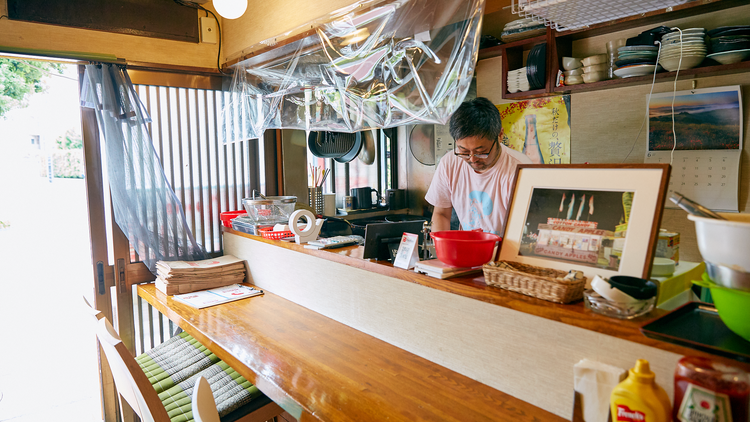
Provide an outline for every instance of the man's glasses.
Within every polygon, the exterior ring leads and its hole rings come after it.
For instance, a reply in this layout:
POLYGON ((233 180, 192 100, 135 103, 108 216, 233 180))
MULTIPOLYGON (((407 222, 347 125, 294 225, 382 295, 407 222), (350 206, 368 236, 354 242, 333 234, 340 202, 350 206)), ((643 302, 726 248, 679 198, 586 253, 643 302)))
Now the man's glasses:
POLYGON ((488 158, 494 147, 497 143, 497 141, 495 141, 492 145, 487 153, 473 153, 475 154, 467 153, 460 153, 456 152, 456 146, 454 142, 454 153, 455 155, 464 159, 471 159, 471 157, 475 157, 479 159, 484 159, 488 158))

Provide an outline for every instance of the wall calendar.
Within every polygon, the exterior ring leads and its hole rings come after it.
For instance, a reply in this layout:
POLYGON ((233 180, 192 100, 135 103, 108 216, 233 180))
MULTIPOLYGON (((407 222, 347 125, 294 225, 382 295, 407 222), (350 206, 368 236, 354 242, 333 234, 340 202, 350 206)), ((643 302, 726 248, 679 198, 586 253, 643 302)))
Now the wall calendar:
MULTIPOLYGON (((648 134, 648 145, 644 163, 671 163, 672 167, 667 196, 677 192, 715 211, 739 211, 738 202, 740 159, 743 145, 742 132, 742 107, 740 86, 733 86, 683 91, 662 93, 653 95, 649 105, 648 134)), ((668 208, 679 208, 668 199, 664 205, 668 208)))

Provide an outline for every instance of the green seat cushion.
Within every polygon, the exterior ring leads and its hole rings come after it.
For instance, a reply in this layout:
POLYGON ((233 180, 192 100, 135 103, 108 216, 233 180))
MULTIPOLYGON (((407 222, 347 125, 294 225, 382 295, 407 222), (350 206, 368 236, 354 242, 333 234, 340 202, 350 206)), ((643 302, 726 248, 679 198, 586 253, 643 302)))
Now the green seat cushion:
POLYGON ((157 392, 160 393, 188 379, 203 370, 220 361, 218 357, 186 332, 182 332, 150 350, 136 357, 136 360, 157 392))
POLYGON ((220 417, 225 417, 237 409, 256 401, 264 405, 270 401, 252 384, 230 367, 223 360, 215 364, 184 381, 160 393, 159 397, 164 405, 172 422, 188 422, 193 421, 191 402, 195 382, 198 376, 203 376, 210 384, 220 417))

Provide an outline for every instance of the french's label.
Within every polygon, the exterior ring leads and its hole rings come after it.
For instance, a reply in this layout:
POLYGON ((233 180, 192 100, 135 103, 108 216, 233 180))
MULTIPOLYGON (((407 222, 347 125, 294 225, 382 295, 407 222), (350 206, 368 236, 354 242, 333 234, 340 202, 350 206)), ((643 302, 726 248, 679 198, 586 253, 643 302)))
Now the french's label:
POLYGON ((729 397, 725 394, 718 393, 693 384, 689 383, 684 395, 677 415, 679 420, 683 422, 732 422, 730 403, 729 397))
POLYGON ((640 411, 635 410, 631 410, 627 405, 617 404, 617 410, 616 421, 629 422, 646 422, 645 413, 640 411))

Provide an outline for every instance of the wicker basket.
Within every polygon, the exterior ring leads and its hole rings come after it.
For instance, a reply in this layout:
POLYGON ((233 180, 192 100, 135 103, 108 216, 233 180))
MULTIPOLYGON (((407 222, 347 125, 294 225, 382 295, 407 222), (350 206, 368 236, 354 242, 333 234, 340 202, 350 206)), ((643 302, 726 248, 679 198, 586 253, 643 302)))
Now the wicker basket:
POLYGON ((483 267, 486 284, 531 296, 541 299, 561 303, 568 303, 582 298, 586 281, 585 277, 574 280, 563 280, 568 272, 529 265, 517 262, 503 261, 486 263, 483 267))

